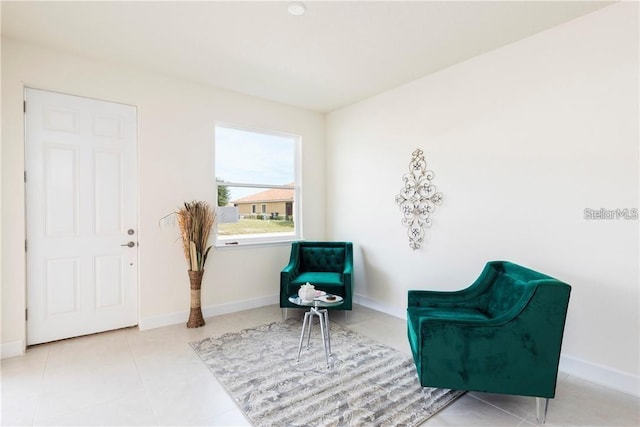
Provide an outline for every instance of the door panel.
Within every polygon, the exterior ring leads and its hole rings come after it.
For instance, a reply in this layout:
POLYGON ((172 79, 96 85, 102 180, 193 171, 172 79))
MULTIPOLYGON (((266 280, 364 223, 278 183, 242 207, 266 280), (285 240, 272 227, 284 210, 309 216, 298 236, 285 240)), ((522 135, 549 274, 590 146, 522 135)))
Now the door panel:
POLYGON ((61 258, 59 259, 47 259, 46 264, 45 293, 47 312, 46 310, 46 318, 52 318, 58 315, 70 314, 79 312, 79 258, 61 258))
POLYGON ((117 307, 123 305, 123 294, 124 280, 122 269, 122 261, 121 257, 115 256, 100 256, 96 257, 95 274, 96 298, 96 309, 103 309, 117 307))
POLYGON ((119 235, 122 229, 122 214, 123 210, 122 205, 122 157, 120 152, 96 151, 94 163, 94 177, 95 217, 94 219, 96 235, 111 235, 115 234, 119 235))
POLYGON ((135 325, 138 318, 137 247, 121 246, 131 240, 137 242, 137 165, 136 110, 131 106, 26 88, 26 145, 25 149, 27 217, 27 303, 28 307, 27 340, 28 345, 135 325), (127 235, 130 228, 135 235, 127 235))
POLYGON ((78 234, 78 181, 77 149, 75 147, 56 144, 46 144, 45 149, 45 169, 46 176, 44 197, 46 201, 45 219, 46 225, 46 236, 51 237, 74 236, 78 234))

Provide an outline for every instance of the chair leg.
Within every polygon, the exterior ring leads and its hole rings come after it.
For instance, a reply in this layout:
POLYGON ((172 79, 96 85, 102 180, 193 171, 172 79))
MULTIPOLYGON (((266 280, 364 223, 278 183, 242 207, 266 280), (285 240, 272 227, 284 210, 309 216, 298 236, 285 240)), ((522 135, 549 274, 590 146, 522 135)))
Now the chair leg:
POLYGON ((536 414, 538 423, 544 424, 546 422, 547 410, 548 412, 549 399, 547 398, 536 397, 536 414), (543 400, 545 401, 544 408, 543 410, 542 408, 542 404, 543 400))
POLYGON ((281 309, 283 318, 283 321, 286 321, 287 319, 287 308, 285 307, 281 309))

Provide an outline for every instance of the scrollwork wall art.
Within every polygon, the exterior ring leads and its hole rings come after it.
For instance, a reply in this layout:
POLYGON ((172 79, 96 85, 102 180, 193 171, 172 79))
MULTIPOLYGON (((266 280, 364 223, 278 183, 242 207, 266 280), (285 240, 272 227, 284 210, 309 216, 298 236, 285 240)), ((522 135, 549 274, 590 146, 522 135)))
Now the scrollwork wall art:
POLYGON ((414 250, 421 248, 425 235, 425 229, 430 227, 432 222, 430 217, 436 206, 441 204, 443 196, 431 182, 434 176, 433 171, 426 169, 427 165, 422 150, 418 148, 412 153, 412 157, 409 166, 409 172, 403 175, 404 186, 396 196, 395 201, 402 211, 403 217, 401 221, 402 225, 408 228, 407 232, 409 239, 409 246, 414 250))

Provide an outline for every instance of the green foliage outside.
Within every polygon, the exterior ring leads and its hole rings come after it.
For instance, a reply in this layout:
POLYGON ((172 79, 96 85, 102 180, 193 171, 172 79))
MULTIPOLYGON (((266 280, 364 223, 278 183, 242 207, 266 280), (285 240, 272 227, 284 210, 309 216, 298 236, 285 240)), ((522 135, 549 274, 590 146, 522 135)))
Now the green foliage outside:
MULTIPOLYGON (((218 185, 217 204, 219 206, 227 206, 230 200, 231 195, 230 191, 228 187, 223 185, 218 185)), ((216 180, 219 182, 224 182, 221 180, 216 180)))

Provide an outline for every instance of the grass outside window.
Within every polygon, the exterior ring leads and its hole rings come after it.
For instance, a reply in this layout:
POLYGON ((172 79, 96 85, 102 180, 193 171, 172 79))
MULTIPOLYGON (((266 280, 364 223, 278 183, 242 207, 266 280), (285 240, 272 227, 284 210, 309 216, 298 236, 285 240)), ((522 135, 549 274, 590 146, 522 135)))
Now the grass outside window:
POLYGON ((241 219, 236 223, 232 223, 218 224, 218 234, 222 236, 249 234, 282 233, 294 233, 294 222, 291 220, 277 220, 267 219, 263 220, 259 219, 241 219))

